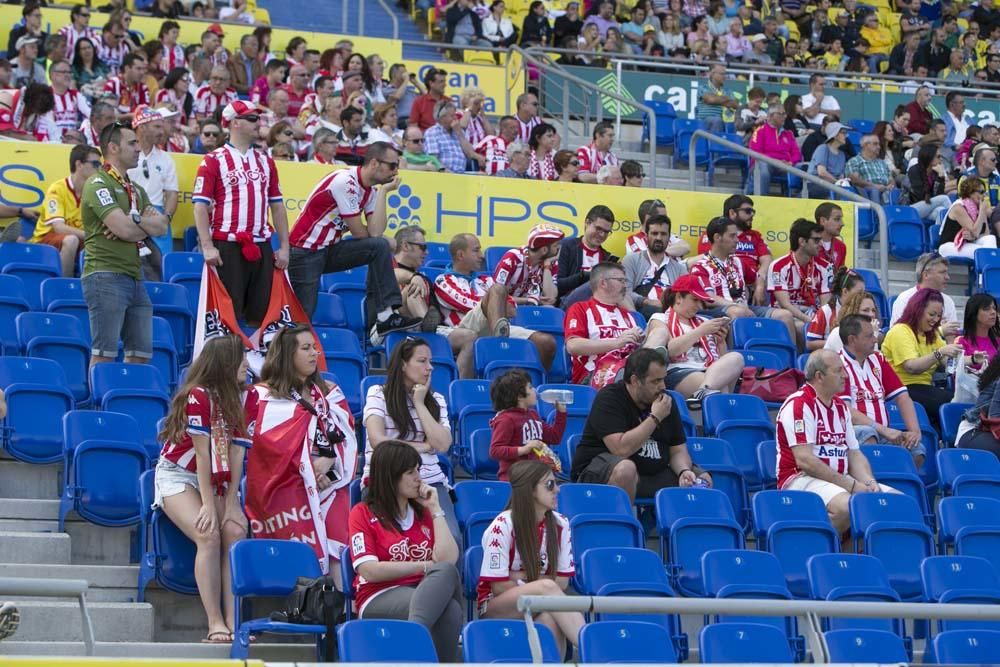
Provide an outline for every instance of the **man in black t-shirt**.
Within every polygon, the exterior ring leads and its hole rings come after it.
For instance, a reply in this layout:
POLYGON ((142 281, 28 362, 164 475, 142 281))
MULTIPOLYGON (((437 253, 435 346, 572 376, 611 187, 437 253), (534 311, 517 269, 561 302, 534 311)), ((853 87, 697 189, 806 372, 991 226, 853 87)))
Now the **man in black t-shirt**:
POLYGON ((666 364, 657 350, 643 348, 635 351, 627 358, 622 381, 607 386, 597 394, 572 462, 571 478, 573 482, 607 484, 623 487, 633 501, 637 497, 652 498, 660 488, 677 486, 690 487, 697 483, 712 486, 711 476, 693 464, 687 448, 681 420, 670 396, 665 393, 666 364))

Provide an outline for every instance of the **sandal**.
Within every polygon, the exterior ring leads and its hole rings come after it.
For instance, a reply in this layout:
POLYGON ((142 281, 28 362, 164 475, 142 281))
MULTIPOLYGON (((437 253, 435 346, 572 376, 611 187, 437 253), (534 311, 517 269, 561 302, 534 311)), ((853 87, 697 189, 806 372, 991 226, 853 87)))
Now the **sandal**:
POLYGON ((227 631, 216 631, 208 634, 205 638, 201 640, 201 643, 212 644, 230 644, 233 640, 233 635, 227 631))

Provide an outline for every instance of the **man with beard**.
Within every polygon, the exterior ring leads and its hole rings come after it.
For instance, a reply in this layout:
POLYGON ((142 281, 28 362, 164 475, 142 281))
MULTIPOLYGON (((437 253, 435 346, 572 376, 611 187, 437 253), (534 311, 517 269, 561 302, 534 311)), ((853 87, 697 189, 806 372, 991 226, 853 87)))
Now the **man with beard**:
POLYGON ((644 252, 627 254, 622 263, 629 291, 637 308, 648 320, 654 314, 663 312, 661 299, 664 293, 679 276, 688 272, 686 264, 672 257, 666 252, 671 233, 671 221, 665 214, 649 217, 646 223, 647 248, 644 252))
MULTIPOLYGON (((667 212, 664 202, 659 199, 651 199, 641 202, 638 211, 638 220, 642 228, 637 232, 629 236, 626 241, 626 253, 640 253, 645 251, 647 247, 646 225, 648 220, 655 216, 666 216, 667 212)), ((690 243, 672 233, 667 246, 666 253, 675 259, 681 259, 691 251, 690 243)))
MULTIPOLYGON (((773 256, 762 235, 752 228, 755 211, 752 198, 741 194, 733 194, 725 200, 723 208, 723 217, 733 222, 740 231, 735 249, 733 253, 741 262, 746 285, 752 289, 751 304, 761 306, 768 305, 767 289, 767 275, 773 256)), ((712 245, 706 232, 699 239, 698 251, 702 256, 708 252, 712 245)), ((700 259, 699 257, 688 262, 692 264, 700 259)))
MULTIPOLYGON (((823 238, 823 229, 813 221, 801 218, 793 223, 789 233, 791 252, 773 263, 767 275, 767 288, 771 295, 771 305, 791 312, 792 316, 801 323, 809 323, 813 315, 830 297, 832 273, 830 264, 818 256, 823 238)), ((796 326, 800 347, 804 345, 803 330, 796 326)))

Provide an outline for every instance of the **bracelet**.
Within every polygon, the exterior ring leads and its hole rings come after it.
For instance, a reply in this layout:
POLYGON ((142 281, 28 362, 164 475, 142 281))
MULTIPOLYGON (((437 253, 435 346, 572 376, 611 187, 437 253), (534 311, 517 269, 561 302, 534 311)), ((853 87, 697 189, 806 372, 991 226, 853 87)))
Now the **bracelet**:
POLYGON ((692 469, 688 468, 684 469, 677 473, 678 480, 685 472, 690 472, 697 477, 697 476, 692 469))
POLYGON ((661 420, 654 415, 654 414, 650 413, 648 416, 653 419, 657 427, 661 424, 661 420))
POLYGON ((937 362, 939 363, 941 362, 943 357, 939 350, 935 350, 934 349, 933 354, 937 362))
POLYGON ((446 514, 443 510, 432 514, 432 518, 436 519, 437 518, 442 518, 446 516, 446 514))

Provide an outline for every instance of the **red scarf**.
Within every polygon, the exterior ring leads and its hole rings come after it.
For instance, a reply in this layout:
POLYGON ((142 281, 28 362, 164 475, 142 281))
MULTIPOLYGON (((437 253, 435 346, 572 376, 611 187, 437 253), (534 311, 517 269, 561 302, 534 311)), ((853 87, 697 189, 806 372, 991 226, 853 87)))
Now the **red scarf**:
POLYGON ((800 266, 793 251, 791 254, 792 263, 799 272, 800 282, 800 287, 799 291, 804 304, 809 307, 815 306, 817 298, 816 286, 814 284, 813 277, 814 259, 810 259, 809 263, 804 267, 800 266))
POLYGON ((231 474, 228 462, 231 439, 230 430, 222 419, 221 411, 215 410, 215 401, 210 399, 211 427, 209 445, 211 456, 211 483, 216 496, 223 496, 226 488, 231 481, 231 474))
MULTIPOLYGON (((969 197, 965 199, 960 199, 958 202, 965 210, 972 220, 974 225, 978 221, 979 205, 969 197)), ((956 251, 960 250, 966 241, 963 228, 959 224, 959 228, 953 241, 956 251)))
MULTIPOLYGON (((689 317, 689 324, 690 330, 685 330, 675 309, 671 308, 666 311, 666 325, 672 338, 683 336, 701 324, 703 320, 697 316, 689 317)), ((702 336, 698 343, 705 352, 705 367, 707 368, 721 356, 719 352, 717 342, 714 336, 702 336)), ((682 354, 671 357, 671 362, 682 362, 688 359, 686 354, 682 354)))

